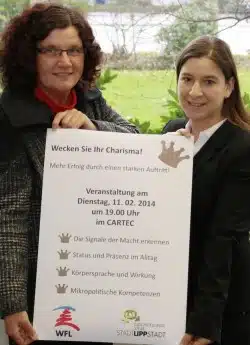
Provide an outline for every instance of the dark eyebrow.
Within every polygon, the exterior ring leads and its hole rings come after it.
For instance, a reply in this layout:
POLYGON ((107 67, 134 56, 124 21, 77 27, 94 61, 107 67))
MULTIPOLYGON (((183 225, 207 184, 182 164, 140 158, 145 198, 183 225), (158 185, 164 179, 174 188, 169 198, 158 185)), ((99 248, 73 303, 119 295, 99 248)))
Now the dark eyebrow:
POLYGON ((185 72, 180 74, 183 76, 188 76, 192 77, 192 75, 188 73, 185 72))
MULTIPOLYGON (((209 79, 218 80, 218 78, 216 76, 212 75, 206 75, 201 78, 205 79, 209 79)), ((181 76, 188 77, 193 77, 193 75, 189 73, 183 72, 185 73, 181 73, 181 76)))
POLYGON ((211 79, 218 80, 218 78, 216 76, 212 75, 208 75, 203 77, 205 78, 203 79, 211 79))

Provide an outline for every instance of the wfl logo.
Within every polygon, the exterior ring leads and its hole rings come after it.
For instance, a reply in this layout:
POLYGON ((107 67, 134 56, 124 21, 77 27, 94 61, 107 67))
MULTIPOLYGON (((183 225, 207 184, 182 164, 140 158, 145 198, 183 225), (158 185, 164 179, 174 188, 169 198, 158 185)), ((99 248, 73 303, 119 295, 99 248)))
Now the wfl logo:
MULTIPOLYGON (((53 311, 62 310, 61 314, 60 314, 58 319, 56 321, 55 328, 66 326, 72 329, 73 330, 79 331, 80 330, 79 326, 72 322, 72 319, 71 312, 76 310, 70 306, 61 306, 54 309, 53 310, 53 311)), ((67 337, 72 338, 72 334, 71 330, 60 329, 56 329, 55 331, 57 336, 60 337, 67 337)))

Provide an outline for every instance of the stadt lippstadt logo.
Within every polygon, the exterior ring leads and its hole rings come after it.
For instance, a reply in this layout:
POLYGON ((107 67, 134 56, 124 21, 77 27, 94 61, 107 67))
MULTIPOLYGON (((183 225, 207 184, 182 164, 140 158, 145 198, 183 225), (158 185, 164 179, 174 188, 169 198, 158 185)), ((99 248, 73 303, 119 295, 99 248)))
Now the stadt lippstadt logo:
POLYGON ((78 325, 73 322, 72 313, 76 311, 77 310, 70 306, 61 306, 54 309, 52 310, 55 311, 59 311, 60 313, 57 319, 56 320, 55 326, 55 330, 57 337, 61 337, 72 338, 73 336, 73 332, 75 331, 79 331, 80 329, 78 325))

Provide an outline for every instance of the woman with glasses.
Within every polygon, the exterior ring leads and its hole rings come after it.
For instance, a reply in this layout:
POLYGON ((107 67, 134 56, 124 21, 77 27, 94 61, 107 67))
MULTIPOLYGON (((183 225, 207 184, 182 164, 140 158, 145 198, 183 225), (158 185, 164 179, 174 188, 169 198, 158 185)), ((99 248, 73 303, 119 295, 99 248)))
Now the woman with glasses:
MULTIPOLYGON (((3 314, 7 334, 17 345, 27 345, 38 339, 32 325, 39 231, 44 155, 47 128, 72 128, 97 131, 111 131, 129 133, 137 133, 137 129, 109 107, 102 96, 100 91, 93 86, 102 57, 100 46, 96 43, 91 28, 85 18, 75 10, 59 5, 42 3, 33 6, 11 20, 2 35, 2 49, 0 53, 0 67, 3 89, 0 102, 0 247, 0 310, 3 314)), ((51 343, 41 341, 42 345, 51 343)))

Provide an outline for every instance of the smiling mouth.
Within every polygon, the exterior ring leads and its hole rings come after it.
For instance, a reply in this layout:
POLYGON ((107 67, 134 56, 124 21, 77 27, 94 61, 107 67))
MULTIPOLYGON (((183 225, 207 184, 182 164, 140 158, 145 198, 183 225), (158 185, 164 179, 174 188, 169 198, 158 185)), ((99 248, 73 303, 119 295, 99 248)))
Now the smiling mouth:
POLYGON ((63 77, 72 75, 72 73, 54 73, 55 77, 56 76, 62 77, 61 76, 63 77))
POLYGON ((205 105, 205 103, 201 103, 189 102, 188 100, 188 105, 194 107, 199 108, 205 105))

